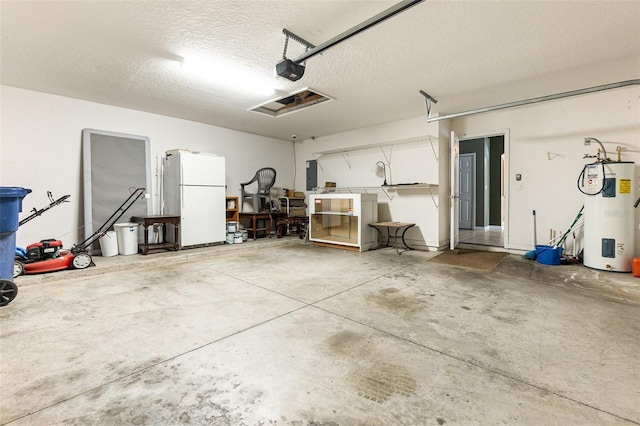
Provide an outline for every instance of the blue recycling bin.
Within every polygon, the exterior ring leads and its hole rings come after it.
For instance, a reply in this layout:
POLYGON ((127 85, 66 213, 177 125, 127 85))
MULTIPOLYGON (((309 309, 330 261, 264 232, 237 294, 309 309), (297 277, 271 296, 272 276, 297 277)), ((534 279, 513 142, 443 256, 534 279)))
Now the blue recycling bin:
POLYGON ((22 210, 22 202, 25 196, 32 191, 29 189, 18 187, 0 187, 0 306, 4 306, 13 300, 17 292, 17 288, 13 282, 14 261, 16 244, 16 234, 19 224, 19 214, 22 210))

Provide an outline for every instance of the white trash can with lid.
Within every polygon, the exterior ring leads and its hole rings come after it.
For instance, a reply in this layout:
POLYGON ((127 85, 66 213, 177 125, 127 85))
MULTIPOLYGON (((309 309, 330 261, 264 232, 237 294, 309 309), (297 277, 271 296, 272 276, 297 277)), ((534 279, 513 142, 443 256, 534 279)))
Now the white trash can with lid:
POLYGON ((117 235, 116 231, 107 231, 105 234, 99 237, 99 241, 101 250, 101 255, 104 257, 110 257, 118 255, 118 242, 117 235))
POLYGON ((117 235, 117 239, 118 251, 120 255, 130 255, 138 253, 138 228, 139 224, 135 223, 117 223, 113 225, 117 235))

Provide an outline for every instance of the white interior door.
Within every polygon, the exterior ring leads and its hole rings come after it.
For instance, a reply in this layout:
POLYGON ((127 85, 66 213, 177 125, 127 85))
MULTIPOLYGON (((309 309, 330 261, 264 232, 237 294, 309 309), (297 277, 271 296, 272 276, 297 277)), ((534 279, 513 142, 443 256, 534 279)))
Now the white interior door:
POLYGON ((475 220, 475 175, 476 153, 459 154, 459 178, 458 182, 459 188, 459 229, 473 229, 475 220))
POLYGON ((450 248, 451 250, 455 249, 459 241, 459 188, 458 173, 459 175, 459 139, 452 130, 450 138, 450 248))

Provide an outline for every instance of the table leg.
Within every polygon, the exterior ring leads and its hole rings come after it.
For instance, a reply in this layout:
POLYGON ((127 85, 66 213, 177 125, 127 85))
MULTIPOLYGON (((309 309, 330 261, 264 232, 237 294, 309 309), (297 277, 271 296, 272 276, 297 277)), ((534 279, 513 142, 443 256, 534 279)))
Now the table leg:
POLYGON ((375 248, 377 249, 381 247, 382 245, 383 238, 381 230, 376 226, 368 225, 370 226, 377 231, 378 237, 378 246, 375 248))
POLYGON ((149 254, 148 253, 148 225, 146 222, 143 224, 144 234, 144 243, 142 253, 145 255, 149 254))
POLYGON ((252 218, 253 238, 254 240, 255 241, 257 237, 257 217, 254 215, 252 218))
POLYGON ((394 231, 394 247, 396 251, 396 252, 399 256, 401 253, 398 248, 397 238, 398 236, 398 232, 399 228, 396 227, 394 231))
POLYGON ((405 235, 408 229, 415 225, 411 225, 406 227, 405 228, 402 234, 401 238, 404 245, 408 250, 413 250, 413 248, 409 247, 405 240, 405 235))

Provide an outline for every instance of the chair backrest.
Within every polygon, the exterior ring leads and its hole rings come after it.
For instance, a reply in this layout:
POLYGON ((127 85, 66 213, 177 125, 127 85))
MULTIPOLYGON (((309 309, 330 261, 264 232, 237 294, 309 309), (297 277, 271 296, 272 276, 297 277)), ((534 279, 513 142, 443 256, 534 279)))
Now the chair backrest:
POLYGON ((274 168, 266 167, 268 168, 263 168, 257 171, 254 178, 258 183, 258 194, 268 194, 272 186, 274 185, 276 177, 276 172, 274 168))

